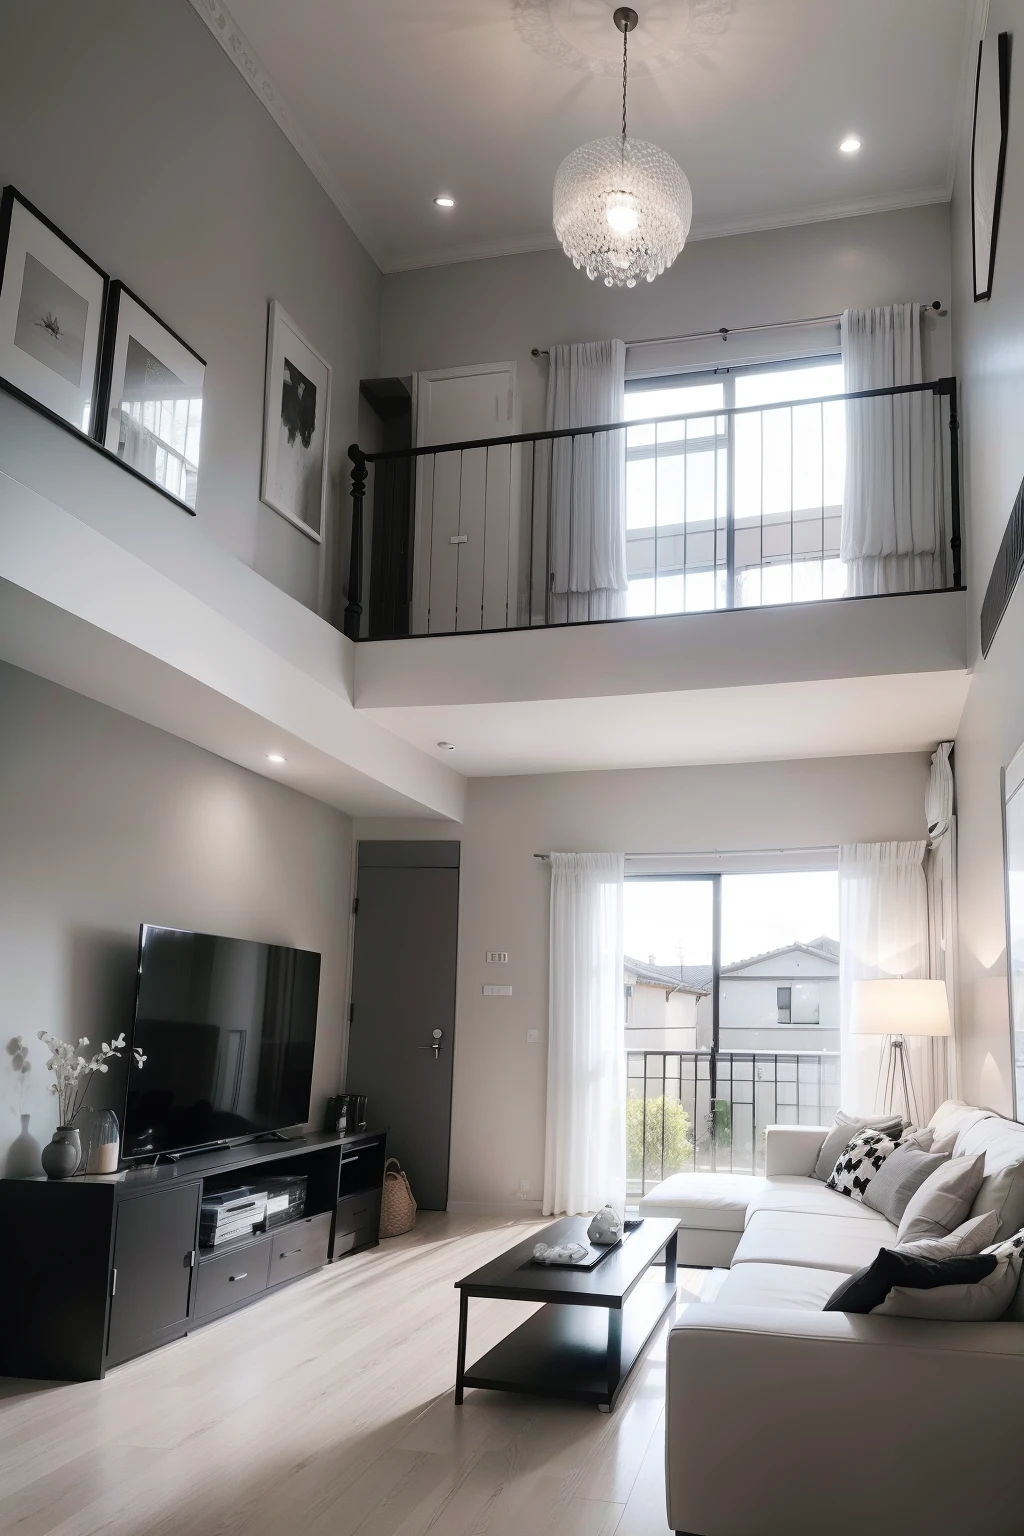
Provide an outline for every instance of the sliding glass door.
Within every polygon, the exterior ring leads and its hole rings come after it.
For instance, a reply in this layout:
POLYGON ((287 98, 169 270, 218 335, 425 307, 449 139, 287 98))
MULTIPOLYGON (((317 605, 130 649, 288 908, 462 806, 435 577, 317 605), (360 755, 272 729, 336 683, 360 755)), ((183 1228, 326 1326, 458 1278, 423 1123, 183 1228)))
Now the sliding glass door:
POLYGON ((673 1173, 689 1170, 755 1172, 763 1168, 765 1126, 774 1123, 829 1124, 839 1103, 839 968, 837 871, 820 869, 743 874, 628 876, 625 889, 624 1028, 627 1059, 627 1187, 633 1200, 673 1173))

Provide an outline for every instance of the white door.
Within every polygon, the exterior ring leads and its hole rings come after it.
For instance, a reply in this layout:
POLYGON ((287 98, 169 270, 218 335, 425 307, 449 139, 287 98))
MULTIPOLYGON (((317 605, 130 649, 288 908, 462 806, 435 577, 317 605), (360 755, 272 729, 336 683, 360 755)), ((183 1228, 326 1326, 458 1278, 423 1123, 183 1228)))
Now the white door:
MULTIPOLYGON (((506 444, 487 448, 457 449, 418 459, 413 574, 413 634, 449 633, 457 630, 503 628, 515 621, 519 553, 520 447, 506 444)), ((416 378, 416 446, 440 445, 515 435, 521 432, 516 363, 497 363, 422 372, 416 378)))

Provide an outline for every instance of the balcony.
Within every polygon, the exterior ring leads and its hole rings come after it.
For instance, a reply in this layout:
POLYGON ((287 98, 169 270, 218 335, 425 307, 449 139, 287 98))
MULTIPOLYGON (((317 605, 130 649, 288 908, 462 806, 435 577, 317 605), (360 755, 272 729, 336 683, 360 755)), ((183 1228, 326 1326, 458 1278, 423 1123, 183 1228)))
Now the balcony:
POLYGON ((839 1108, 839 1053, 832 1051, 790 1053, 723 1051, 627 1051, 627 1197, 631 1204, 672 1174, 689 1171, 764 1173, 765 1129, 770 1124, 830 1124, 839 1108))
POLYGON ((933 483, 926 492, 940 530, 927 576, 917 575, 915 591, 962 588, 959 450, 955 379, 926 384, 651 417, 614 424, 372 453, 351 448, 353 523, 346 632, 352 639, 376 640, 557 627, 648 617, 839 601, 860 595, 856 568, 840 558, 847 432, 897 436, 912 414, 933 483), (611 523, 621 536, 624 511, 626 588, 591 591, 590 522, 596 503, 614 501, 611 523), (369 589, 362 599, 369 544, 369 589))

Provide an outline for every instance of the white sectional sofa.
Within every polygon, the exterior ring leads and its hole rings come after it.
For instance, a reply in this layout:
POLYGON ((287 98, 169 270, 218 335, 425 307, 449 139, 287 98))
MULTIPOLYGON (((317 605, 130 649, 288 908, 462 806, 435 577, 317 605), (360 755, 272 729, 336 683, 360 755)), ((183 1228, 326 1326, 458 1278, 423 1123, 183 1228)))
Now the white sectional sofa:
MULTIPOLYGON (((869 1207, 829 1190, 813 1173, 825 1128, 770 1127, 764 1177, 680 1173, 641 1200, 641 1213, 677 1217, 679 1264, 729 1270, 710 1276, 701 1302, 689 1307, 669 1335, 666 1396, 666 1476, 669 1526, 687 1536, 856 1536, 880 1530, 931 1536, 1022 1536, 1024 1524, 1024 1320, 1024 1298, 1000 1322, 943 1323, 821 1310, 843 1278, 872 1262, 880 1248, 894 1246, 897 1228, 869 1207)), ((1024 1226, 1024 1125, 952 1102, 942 1107, 932 1122, 957 1131, 953 1156, 985 1154, 985 1178, 971 1214, 1002 1208, 1001 1240, 1024 1226)))

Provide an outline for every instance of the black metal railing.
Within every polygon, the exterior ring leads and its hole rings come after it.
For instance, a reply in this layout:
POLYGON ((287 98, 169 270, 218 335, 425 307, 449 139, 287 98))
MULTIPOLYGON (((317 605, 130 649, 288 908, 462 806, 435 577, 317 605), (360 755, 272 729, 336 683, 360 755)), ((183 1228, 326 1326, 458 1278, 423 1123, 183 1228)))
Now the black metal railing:
POLYGON ((839 1053, 652 1051, 627 1051, 627 1194, 639 1198, 674 1173, 690 1171, 763 1173, 764 1169, 765 1128, 770 1124, 830 1124, 839 1106, 839 1053))
POLYGON ((345 632, 352 640, 460 633, 839 598, 848 595, 840 546, 846 431, 851 401, 880 402, 878 430, 904 429, 899 420, 920 396, 919 427, 928 445, 945 538, 936 554, 935 589, 962 586, 960 474, 956 379, 928 383, 771 404, 704 410, 666 417, 371 453, 350 447, 352 523, 345 632), (626 587, 588 590, 595 568, 587 539, 594 499, 610 495, 625 498, 626 587), (364 605, 365 548, 369 557, 368 602, 364 605))

